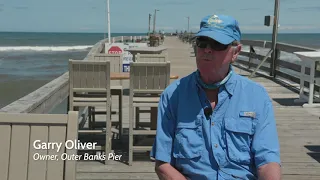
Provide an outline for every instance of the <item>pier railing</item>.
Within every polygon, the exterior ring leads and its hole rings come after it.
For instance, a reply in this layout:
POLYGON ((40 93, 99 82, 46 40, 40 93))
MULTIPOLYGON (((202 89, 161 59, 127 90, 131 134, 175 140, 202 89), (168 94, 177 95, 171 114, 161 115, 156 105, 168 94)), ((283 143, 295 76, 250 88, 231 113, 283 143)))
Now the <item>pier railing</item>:
MULTIPOLYGON (((241 44, 243 45, 243 49, 249 48, 249 51, 242 50, 240 54, 243 57, 239 57, 235 63, 245 68, 250 70, 255 71, 258 66, 260 66, 258 70, 266 74, 271 78, 276 79, 288 80, 294 83, 300 84, 301 70, 301 62, 297 56, 293 54, 293 52, 310 51, 317 51, 316 49, 308 47, 291 44, 283 43, 280 42, 276 43, 275 56, 274 61, 272 61, 271 53, 258 53, 261 52, 266 52, 260 49, 271 50, 272 41, 256 40, 241 40, 241 44), (280 55, 283 53, 289 54, 295 59, 289 60, 285 60, 283 56, 280 55), (261 62, 266 58, 265 62, 261 64, 261 62)), ((193 45, 195 52, 196 50, 194 42, 194 34, 182 34, 178 36, 181 41, 189 43, 193 45)), ((320 78, 320 64, 316 64, 315 76, 320 78)), ((304 75, 310 76, 310 67, 306 67, 304 75)), ((320 88, 320 84, 316 82, 314 90, 318 92, 320 88)), ((310 83, 306 80, 303 85, 308 88, 310 83)))
MULTIPOLYGON (((274 79, 278 79, 300 84, 301 72, 301 62, 299 57, 293 54, 293 52, 310 51, 316 51, 318 50, 308 47, 300 46, 291 44, 281 43, 276 44, 275 56, 276 56, 273 62, 270 54, 267 58, 265 54, 257 53, 257 47, 271 49, 271 41, 253 40, 242 40, 241 43, 242 44, 249 47, 249 51, 241 51, 240 55, 248 58, 238 58, 237 63, 242 65, 246 68, 255 71, 265 57, 266 61, 259 67, 260 72, 264 72, 274 79), (284 59, 285 56, 281 56, 282 53, 289 55, 294 59, 287 60, 284 59)), ((320 64, 316 64, 315 75, 318 78, 320 75, 320 64)), ((304 76, 310 76, 310 67, 306 67, 305 70, 304 76)), ((314 87, 314 91, 320 92, 319 91, 320 84, 316 83, 314 87)), ((305 80, 304 85, 305 87, 309 88, 309 81, 305 80)), ((288 59, 289 57, 285 58, 288 59)))
MULTIPOLYGON (((15 113, 36 113, 41 114, 48 113, 58 105, 62 103, 68 96, 69 84, 69 72, 64 73, 64 74, 53 80, 27 95, 15 101, 0 109, 0 112, 15 113)), ((119 37, 113 37, 111 42, 144 42, 148 41, 148 36, 121 36, 119 37)), ((92 54, 100 53, 104 53, 105 43, 107 43, 109 39, 103 39, 95 44, 84 59, 84 60, 89 59, 94 55, 92 54)))

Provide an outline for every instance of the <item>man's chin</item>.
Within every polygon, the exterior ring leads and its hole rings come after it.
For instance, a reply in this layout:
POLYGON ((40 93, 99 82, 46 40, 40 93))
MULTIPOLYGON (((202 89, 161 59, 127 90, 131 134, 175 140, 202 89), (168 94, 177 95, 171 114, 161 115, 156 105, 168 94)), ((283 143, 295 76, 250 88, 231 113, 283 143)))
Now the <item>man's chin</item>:
POLYGON ((202 80, 206 83, 210 83, 212 79, 218 78, 219 77, 219 73, 218 75, 217 71, 210 69, 212 70, 199 70, 201 75, 202 80))
POLYGON ((215 70, 211 69, 199 69, 201 75, 204 76, 213 76, 211 75, 215 74, 215 70))

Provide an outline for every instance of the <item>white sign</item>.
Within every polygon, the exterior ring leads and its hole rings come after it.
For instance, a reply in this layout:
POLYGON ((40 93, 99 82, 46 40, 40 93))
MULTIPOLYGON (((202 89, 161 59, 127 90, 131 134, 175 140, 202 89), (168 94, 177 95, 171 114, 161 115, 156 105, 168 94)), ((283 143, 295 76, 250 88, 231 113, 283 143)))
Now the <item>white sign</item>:
POLYGON ((138 47, 146 47, 148 46, 147 43, 114 43, 110 44, 106 43, 105 46, 105 52, 109 54, 122 54, 123 56, 123 72, 129 72, 130 70, 130 63, 134 61, 132 59, 133 57, 133 56, 127 49, 138 47))

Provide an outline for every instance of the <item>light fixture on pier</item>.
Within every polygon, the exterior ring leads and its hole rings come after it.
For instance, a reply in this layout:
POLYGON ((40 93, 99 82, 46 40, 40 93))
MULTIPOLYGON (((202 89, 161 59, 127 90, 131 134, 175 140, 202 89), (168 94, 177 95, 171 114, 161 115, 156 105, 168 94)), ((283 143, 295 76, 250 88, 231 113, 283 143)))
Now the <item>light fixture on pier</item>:
POLYGON ((190 31, 189 30, 189 26, 190 18, 189 16, 185 18, 189 19, 188 20, 188 34, 190 31))
POLYGON ((154 17, 153 28, 153 34, 155 34, 155 30, 156 20, 156 12, 160 10, 156 9, 155 9, 154 13, 154 17))
POLYGON ((110 45, 111 43, 111 32, 110 28, 111 30, 110 25, 110 11, 109 4, 109 0, 107 0, 107 8, 108 20, 107 18, 108 26, 108 41, 110 45))
POLYGON ((151 18, 152 16, 149 12, 149 18, 148 31, 148 37, 150 34, 150 30, 151 18))

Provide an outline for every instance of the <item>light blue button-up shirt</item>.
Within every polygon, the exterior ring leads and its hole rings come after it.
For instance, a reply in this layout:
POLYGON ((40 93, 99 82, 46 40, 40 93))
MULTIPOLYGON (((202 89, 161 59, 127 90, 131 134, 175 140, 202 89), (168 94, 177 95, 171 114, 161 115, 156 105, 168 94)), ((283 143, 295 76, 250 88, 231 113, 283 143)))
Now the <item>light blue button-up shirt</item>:
POLYGON ((257 168, 267 163, 273 162, 280 163, 280 153, 279 144, 272 102, 264 88, 256 83, 233 72, 228 81, 219 88, 218 98, 218 102, 211 116, 205 116, 204 109, 211 106, 204 91, 196 80, 196 74, 195 72, 187 76, 170 84, 162 94, 160 100, 158 110, 157 132, 154 144, 151 153, 151 157, 161 161, 168 162, 186 177, 193 180, 204 180, 257 179, 257 168))

